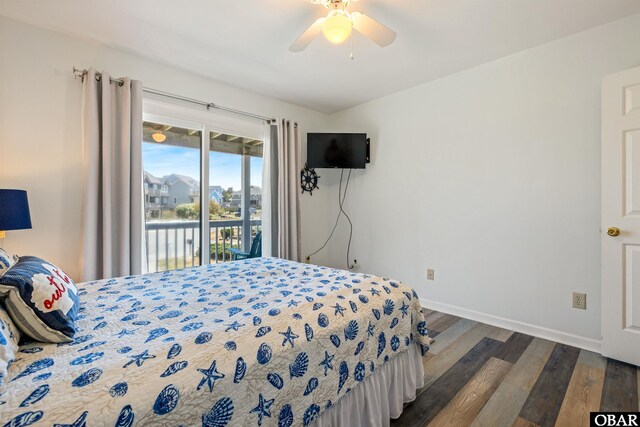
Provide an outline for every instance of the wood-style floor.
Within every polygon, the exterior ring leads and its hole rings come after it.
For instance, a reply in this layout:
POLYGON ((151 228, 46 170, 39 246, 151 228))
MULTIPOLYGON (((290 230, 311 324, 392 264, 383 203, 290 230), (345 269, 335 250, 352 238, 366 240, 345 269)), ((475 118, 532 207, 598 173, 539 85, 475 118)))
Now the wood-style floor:
POLYGON ((434 342, 424 361, 425 383, 414 402, 407 404, 401 417, 391 422, 393 426, 509 426, 588 426, 590 411, 639 411, 640 374, 637 367, 603 357, 591 352, 453 316, 425 309, 424 313, 434 342))

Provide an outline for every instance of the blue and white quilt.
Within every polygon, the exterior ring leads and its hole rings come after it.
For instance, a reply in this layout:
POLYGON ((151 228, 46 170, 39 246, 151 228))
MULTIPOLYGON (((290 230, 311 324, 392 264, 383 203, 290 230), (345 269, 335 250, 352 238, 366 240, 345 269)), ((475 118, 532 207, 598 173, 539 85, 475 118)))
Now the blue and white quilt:
POLYGON ((0 426, 44 425, 49 426, 275 426, 308 425, 391 358, 416 344, 428 350, 427 332, 419 301, 413 289, 394 280, 272 258, 261 258, 175 271, 97 281, 78 285, 81 305, 74 342, 58 344, 31 343, 22 346, 0 391, 0 426))

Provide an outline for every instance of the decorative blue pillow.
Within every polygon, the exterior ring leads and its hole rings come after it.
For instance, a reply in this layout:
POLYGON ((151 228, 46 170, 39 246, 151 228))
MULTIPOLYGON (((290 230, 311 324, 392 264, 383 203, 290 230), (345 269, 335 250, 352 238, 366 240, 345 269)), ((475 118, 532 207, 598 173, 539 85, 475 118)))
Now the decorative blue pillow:
POLYGON ((3 381, 7 376, 8 369, 13 361, 18 350, 18 344, 20 337, 20 333, 13 323, 7 312, 0 302, 0 386, 2 385, 3 381))
POLYGON ((15 263, 14 258, 10 255, 3 249, 0 248, 0 276, 1 276, 15 263))
POLYGON ((71 341, 76 331, 75 326, 79 305, 76 285, 62 270, 47 261, 31 256, 20 257, 20 258, 0 279, 0 297, 5 296, 5 305, 14 323, 22 332, 39 341, 59 343, 71 341))

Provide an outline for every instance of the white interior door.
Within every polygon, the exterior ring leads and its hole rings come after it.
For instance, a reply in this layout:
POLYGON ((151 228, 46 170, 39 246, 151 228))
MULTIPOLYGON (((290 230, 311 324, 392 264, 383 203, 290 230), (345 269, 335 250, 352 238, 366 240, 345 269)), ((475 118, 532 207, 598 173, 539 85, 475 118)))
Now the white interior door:
POLYGON ((640 67, 604 77, 602 91, 602 324, 602 355, 640 366, 640 67))

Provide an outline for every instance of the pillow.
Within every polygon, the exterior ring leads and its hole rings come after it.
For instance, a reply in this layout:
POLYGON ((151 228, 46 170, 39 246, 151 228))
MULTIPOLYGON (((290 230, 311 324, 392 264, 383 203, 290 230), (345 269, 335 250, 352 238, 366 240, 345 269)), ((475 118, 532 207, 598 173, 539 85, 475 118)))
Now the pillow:
POLYGON ((76 285, 62 270, 47 261, 31 256, 23 256, 0 278, 0 296, 6 296, 5 305, 14 323, 22 332, 39 341, 59 343, 71 341, 76 331, 75 322, 78 313, 79 303, 76 285))
POLYGON ((8 254, 5 250, 0 248, 0 276, 2 276, 15 262, 15 258, 8 254))
POLYGON ((7 376, 8 368, 14 359, 18 349, 18 344, 20 337, 20 333, 13 323, 7 312, 0 302, 0 386, 2 385, 3 381, 7 376))

